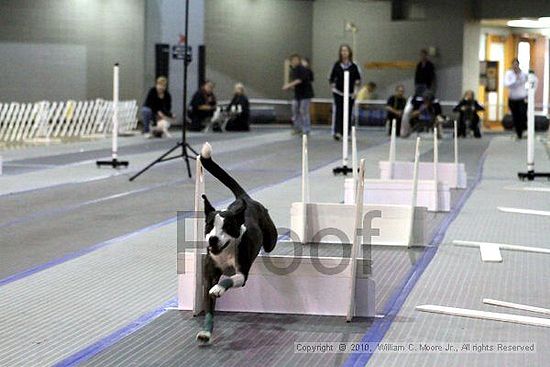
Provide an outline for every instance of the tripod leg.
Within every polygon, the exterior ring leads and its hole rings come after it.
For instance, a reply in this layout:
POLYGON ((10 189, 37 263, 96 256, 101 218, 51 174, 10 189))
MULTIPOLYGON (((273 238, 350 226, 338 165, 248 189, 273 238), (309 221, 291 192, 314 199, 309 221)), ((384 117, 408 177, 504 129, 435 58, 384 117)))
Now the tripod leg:
POLYGON ((178 148, 180 147, 180 144, 176 145, 147 166, 131 177, 130 177, 129 181, 132 181, 146 171, 157 163, 161 162, 163 159, 178 148))
POLYGON ((185 148, 187 148, 196 156, 197 156, 200 154, 194 150, 190 145, 186 143, 185 146, 185 148))
POLYGON ((184 157, 188 173, 189 178, 193 177, 192 176, 189 160, 189 158, 187 152, 185 152, 184 155, 184 157))

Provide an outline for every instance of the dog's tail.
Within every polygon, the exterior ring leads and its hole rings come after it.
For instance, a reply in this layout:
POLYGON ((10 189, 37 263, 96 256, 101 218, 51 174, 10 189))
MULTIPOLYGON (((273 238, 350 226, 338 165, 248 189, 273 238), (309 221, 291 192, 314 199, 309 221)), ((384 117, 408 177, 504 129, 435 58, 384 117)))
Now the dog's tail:
POLYGON ((236 180, 232 177, 216 163, 211 159, 212 151, 212 147, 207 141, 203 146, 201 150, 200 159, 203 167, 227 187, 231 190, 236 197, 248 196, 243 188, 238 184, 236 180))

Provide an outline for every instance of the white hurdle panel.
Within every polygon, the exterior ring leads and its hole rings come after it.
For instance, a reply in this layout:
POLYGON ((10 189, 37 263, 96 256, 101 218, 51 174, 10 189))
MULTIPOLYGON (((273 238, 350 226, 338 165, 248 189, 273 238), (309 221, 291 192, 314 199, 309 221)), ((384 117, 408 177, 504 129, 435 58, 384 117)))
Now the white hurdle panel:
MULTIPOLYGON (((413 161, 411 165, 412 170, 411 175, 411 179, 366 179, 365 188, 365 203, 368 205, 411 205, 413 196, 416 196, 414 207, 425 207, 429 211, 439 211, 446 212, 450 211, 450 188, 445 183, 435 180, 422 180, 420 177, 420 166, 422 162, 418 163, 417 183, 415 187, 414 180, 413 181, 415 164, 413 161)), ((344 184, 345 186, 344 203, 353 203, 355 199, 354 195, 356 183, 351 179, 346 179, 344 184)), ((428 163, 432 173, 435 177, 439 176, 439 166, 437 163, 437 147, 434 153, 435 159, 434 163, 428 163)), ((415 160, 419 152, 415 152, 415 160)), ((417 150, 418 148, 418 139, 417 141, 417 150)))
MULTIPOLYGON (((221 298, 216 300, 216 311, 222 311, 344 316, 349 321, 353 316, 366 317, 375 317, 374 282, 369 275, 358 270, 371 265, 357 255, 358 251, 356 246, 356 265, 352 267, 353 261, 339 257, 318 257, 260 254, 252 266, 245 287, 229 289, 221 298), (336 274, 318 271, 320 265, 328 269, 341 265, 342 270, 336 274), (294 269, 282 273, 280 269, 294 269)), ((192 311, 197 316, 203 309, 202 271, 203 258, 207 254, 202 246, 178 253, 178 309, 192 311)), ((200 196, 204 191, 204 175, 199 159, 197 159, 195 209, 202 210, 202 200, 200 196)), ((193 240, 199 239, 204 244, 204 219, 200 218, 193 221, 193 240)))
MULTIPOLYGON (((352 179, 346 179, 346 196, 348 200, 344 203, 333 203, 311 202, 302 197, 302 201, 292 203, 290 212, 291 218, 291 230, 299 236, 299 240, 304 244, 309 243, 340 243, 345 240, 349 244, 354 237, 355 229, 353 221, 355 214, 356 197, 355 191, 359 185, 352 179), (320 238, 320 233, 326 232, 327 229, 336 230, 342 235, 342 239, 330 235, 320 238)), ((407 204, 368 203, 369 180, 365 180, 363 211, 366 215, 370 212, 379 211, 381 218, 373 217, 371 227, 379 230, 379 235, 370 239, 371 245, 392 246, 402 246, 406 247, 416 244, 424 243, 426 230, 425 225, 426 209, 413 207, 410 195, 407 204)), ((302 186, 309 186, 309 172, 303 168, 302 186)), ((304 148, 302 153, 304 164, 307 168, 307 149, 304 148)), ((353 135, 356 130, 352 130, 352 143, 354 139, 353 135)), ((309 188, 301 191, 309 192, 309 188)), ((409 184, 409 194, 411 185, 409 184)))
MULTIPOLYGON (((459 164, 458 147, 457 124, 455 120, 454 129, 454 162, 437 162, 438 181, 442 182, 451 188, 456 188, 465 189, 467 186, 467 176, 464 162, 459 164)), ((379 161, 380 179, 386 180, 395 179, 401 179, 408 180, 412 179, 413 171, 413 162, 405 161, 397 161, 395 151, 396 140, 395 131, 395 119, 392 123, 392 131, 390 143, 390 151, 388 161, 379 161)), ((432 163, 428 162, 420 162, 419 173, 420 180, 434 180, 434 171, 432 163)), ((434 151, 438 143, 437 132, 434 139, 434 151)), ((434 159, 438 158, 434 153, 434 159)))
MULTIPOLYGON (((112 124, 113 104, 100 99, 93 101, 83 101, 51 102, 45 101, 33 103, 0 103, 0 141, 13 142, 47 140, 54 138, 83 137, 99 134, 106 134, 112 132, 112 124)), ((128 132, 137 128, 137 118, 138 106, 135 100, 119 102, 119 132, 128 132)))

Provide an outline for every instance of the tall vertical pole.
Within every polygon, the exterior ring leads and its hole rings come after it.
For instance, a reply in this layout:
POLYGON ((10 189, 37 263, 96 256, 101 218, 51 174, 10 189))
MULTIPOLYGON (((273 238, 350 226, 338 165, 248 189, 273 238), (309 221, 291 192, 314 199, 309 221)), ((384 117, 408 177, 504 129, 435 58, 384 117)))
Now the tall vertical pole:
POLYGON ((454 165, 455 179, 455 183, 456 187, 459 187, 459 171, 458 140, 458 127, 457 125, 458 123, 455 119, 454 124, 454 165))
POLYGON ((307 234, 308 229, 307 222, 307 212, 308 204, 310 200, 309 187, 309 176, 308 153, 308 139, 307 134, 303 134, 302 139, 302 190, 301 194, 302 210, 301 214, 302 226, 302 231, 300 234, 299 232, 301 243, 305 245, 308 241, 307 234))
POLYGON ((528 78, 527 88, 528 88, 527 124, 527 172, 518 172, 518 177, 523 180, 524 179, 533 180, 537 177, 544 177, 550 180, 550 172, 535 172, 535 145, 535 94, 537 79, 534 73, 530 71, 528 78))
POLYGON ((396 119, 393 119, 391 123, 391 129, 390 146, 389 155, 390 175, 390 179, 393 179, 394 166, 396 157, 396 119))
POLYGON ((439 190, 438 175, 438 162, 439 164, 438 155, 438 128, 434 126, 433 133, 434 134, 433 141, 434 145, 433 152, 433 174, 435 189, 435 205, 436 211, 439 211, 439 190))
POLYGON ((204 237, 204 229, 203 220, 200 215, 204 212, 203 203, 201 197, 205 190, 205 181, 203 168, 200 160, 200 156, 196 156, 196 169, 194 207, 195 208, 193 249, 194 257, 194 271, 193 273, 195 288, 193 307, 193 315, 198 315, 203 309, 203 268, 202 253, 204 237))
POLYGON ((119 64, 115 63, 113 69, 113 100, 112 129, 112 155, 111 160, 99 160, 95 162, 98 167, 105 166, 110 166, 114 168, 121 166, 127 167, 130 163, 127 161, 118 161, 118 140, 119 118, 119 64))
POLYGON ((528 95, 527 118, 527 143, 528 147, 527 156, 527 172, 534 172, 535 168, 534 153, 535 127, 535 77, 534 73, 529 73, 528 78, 528 95))
POLYGON ((113 68, 113 106, 112 129, 112 159, 117 161, 118 141, 118 123, 119 95, 119 65, 120 64, 116 63, 113 68))
POLYGON ((343 99, 344 97, 343 106, 343 164, 344 168, 347 167, 348 161, 348 140, 349 118, 349 75, 349 71, 344 71, 344 88, 343 99))
POLYGON ((419 150, 421 138, 417 136, 415 152, 415 157, 413 169, 413 177, 412 184, 413 184, 411 192, 411 210, 412 210, 411 214, 409 231, 409 247, 414 244, 414 217, 416 209, 417 200, 418 184, 418 176, 419 166, 420 150, 419 150))
POLYGON ((354 230, 352 236, 352 240, 350 262, 350 277, 349 300, 349 304, 346 316, 346 321, 350 323, 355 315, 356 301, 356 289, 357 267, 357 260, 361 246, 360 239, 362 239, 361 235, 363 227, 363 207, 364 197, 365 175, 365 159, 361 159, 359 166, 359 180, 355 194, 355 207, 354 230))
POLYGON ((351 132, 352 130, 352 175, 354 183, 354 188, 357 182, 357 163, 358 165, 357 158, 358 160, 357 153, 357 148, 356 131, 356 126, 352 126, 351 132))
POLYGON ((309 177, 308 154, 308 141, 307 134, 303 134, 302 141, 302 198, 302 202, 306 203, 310 201, 309 186, 309 177))
MULTIPOLYGON (((187 123, 186 125, 187 113, 187 89, 188 69, 189 59, 188 61, 189 41, 189 0, 185 0, 185 23, 184 27, 185 43, 185 55, 184 59, 183 72, 183 91, 182 126, 182 156, 187 159, 186 135, 186 131, 187 123)), ((188 169, 189 177, 191 177, 190 169, 189 168, 189 164, 187 164, 188 169)))

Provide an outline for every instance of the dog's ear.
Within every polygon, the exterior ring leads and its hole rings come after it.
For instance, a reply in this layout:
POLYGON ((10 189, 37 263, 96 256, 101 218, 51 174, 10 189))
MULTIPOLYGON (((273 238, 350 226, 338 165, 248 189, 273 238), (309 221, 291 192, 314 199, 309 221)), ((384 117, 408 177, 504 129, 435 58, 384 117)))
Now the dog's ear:
POLYGON ((234 215, 238 225, 240 225, 244 224, 245 218, 246 203, 241 199, 237 199, 239 200, 236 200, 232 209, 234 215))
POLYGON ((202 194, 202 197, 204 201, 204 207, 205 215, 207 216, 211 213, 215 211, 215 209, 210 202, 205 194, 202 194))

